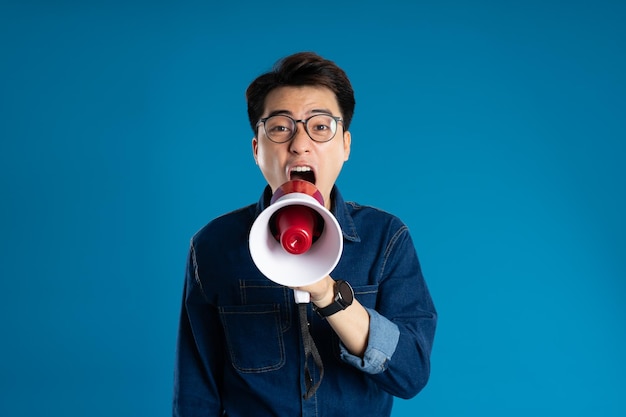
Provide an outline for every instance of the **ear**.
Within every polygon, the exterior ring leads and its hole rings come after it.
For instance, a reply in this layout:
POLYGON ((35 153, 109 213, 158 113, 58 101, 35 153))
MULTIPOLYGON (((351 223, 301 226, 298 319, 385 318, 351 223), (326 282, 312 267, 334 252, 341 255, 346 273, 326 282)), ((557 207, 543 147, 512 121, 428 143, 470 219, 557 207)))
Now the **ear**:
POLYGON ((351 147, 351 134, 349 131, 345 131, 343 135, 344 158, 344 162, 348 160, 349 158, 351 147))
POLYGON ((253 156, 256 164, 258 165, 258 140, 255 135, 255 137, 252 138, 252 146, 253 156))

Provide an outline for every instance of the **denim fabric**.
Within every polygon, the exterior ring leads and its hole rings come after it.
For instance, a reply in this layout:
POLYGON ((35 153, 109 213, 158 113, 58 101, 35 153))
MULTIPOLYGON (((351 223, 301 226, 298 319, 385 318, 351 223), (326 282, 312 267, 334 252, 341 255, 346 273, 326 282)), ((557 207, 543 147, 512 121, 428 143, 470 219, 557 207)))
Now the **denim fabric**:
POLYGON ((344 233, 344 252, 331 277, 351 282, 356 297, 370 314, 370 330, 367 348, 363 358, 350 355, 328 324, 309 309, 310 330, 324 363, 324 377, 316 395, 304 401, 304 356, 298 321, 298 310, 291 290, 270 281, 259 272, 252 261, 248 247, 248 235, 255 218, 269 203, 271 192, 268 186, 258 203, 227 214, 210 222, 192 238, 185 279, 177 347, 173 405, 173 416, 227 416, 231 417, 302 416, 334 417, 339 416, 382 417, 390 415, 393 397, 412 398, 425 386, 430 374, 430 354, 436 326, 437 315, 421 271, 417 255, 407 228, 398 218, 380 210, 344 201, 338 190, 334 188, 332 210, 344 233))
POLYGON ((349 363, 367 373, 373 374, 383 372, 386 368, 387 363, 391 358, 397 345, 400 333, 397 325, 382 316, 374 310, 365 307, 370 317, 370 326, 368 338, 368 345, 362 358, 351 354, 340 341, 341 359, 349 363))

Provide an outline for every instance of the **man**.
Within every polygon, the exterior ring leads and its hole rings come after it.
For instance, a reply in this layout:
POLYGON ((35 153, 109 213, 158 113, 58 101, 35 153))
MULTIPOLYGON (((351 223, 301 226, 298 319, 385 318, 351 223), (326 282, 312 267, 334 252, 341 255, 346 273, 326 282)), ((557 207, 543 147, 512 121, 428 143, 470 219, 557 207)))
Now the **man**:
POLYGON ((355 103, 352 87, 344 71, 331 62, 313 53, 298 53, 280 60, 272 71, 258 77, 247 89, 248 116, 254 135, 252 142, 253 156, 268 184, 259 202, 214 219, 192 238, 185 283, 177 350, 173 411, 174 416, 201 416, 260 417, 267 416, 378 417, 391 415, 393 397, 412 398, 426 385, 430 371, 430 354, 436 326, 436 312, 422 275, 419 262, 407 227, 397 218, 380 210, 345 201, 335 185, 343 164, 350 156, 351 136, 349 129, 355 103), (312 182, 322 194, 325 207, 333 213, 342 229, 344 244, 342 256, 332 274, 311 285, 297 289, 310 293, 311 304, 295 304, 292 289, 274 283, 261 274, 253 262, 248 247, 248 238, 253 221, 269 205, 272 194, 285 182, 297 179, 312 182), (317 359, 314 367, 308 357, 312 348, 317 359), (302 329, 300 313, 306 315, 302 329), (313 346, 307 345, 308 337, 313 339, 313 346))

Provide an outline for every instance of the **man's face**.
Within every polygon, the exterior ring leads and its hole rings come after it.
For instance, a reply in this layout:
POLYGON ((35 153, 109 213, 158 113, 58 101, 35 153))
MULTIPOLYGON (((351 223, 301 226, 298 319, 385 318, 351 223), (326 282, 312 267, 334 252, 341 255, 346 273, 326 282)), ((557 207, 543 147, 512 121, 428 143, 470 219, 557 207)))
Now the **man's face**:
MULTIPOLYGON (((295 179, 305 179, 315 184, 324 198, 326 207, 330 208, 330 193, 344 163, 349 158, 351 139, 350 133, 344 131, 343 123, 338 123, 336 135, 332 140, 322 143, 315 142, 306 133, 303 123, 297 123, 297 131, 293 139, 285 143, 274 143, 267 138, 262 124, 257 129, 257 135, 252 139, 253 155, 265 178, 273 192, 287 181, 295 179)), ((281 114, 289 116, 296 120, 306 119, 316 114, 330 114, 334 116, 342 116, 334 93, 325 87, 309 86, 288 87, 275 88, 266 96, 263 118, 270 115, 281 114)))

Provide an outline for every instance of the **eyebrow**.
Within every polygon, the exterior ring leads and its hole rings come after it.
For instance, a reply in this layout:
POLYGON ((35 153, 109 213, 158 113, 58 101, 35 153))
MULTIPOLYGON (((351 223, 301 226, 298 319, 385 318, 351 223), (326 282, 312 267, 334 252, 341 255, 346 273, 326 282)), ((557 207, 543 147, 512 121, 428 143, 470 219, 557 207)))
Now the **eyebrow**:
MULTIPOLYGON (((273 111, 269 113, 267 117, 270 117, 278 115, 284 115, 293 116, 293 113, 289 110, 283 109, 279 109, 273 111)), ((331 110, 327 109, 313 109, 308 112, 309 115, 322 114, 326 114, 331 115, 333 114, 331 110)))

